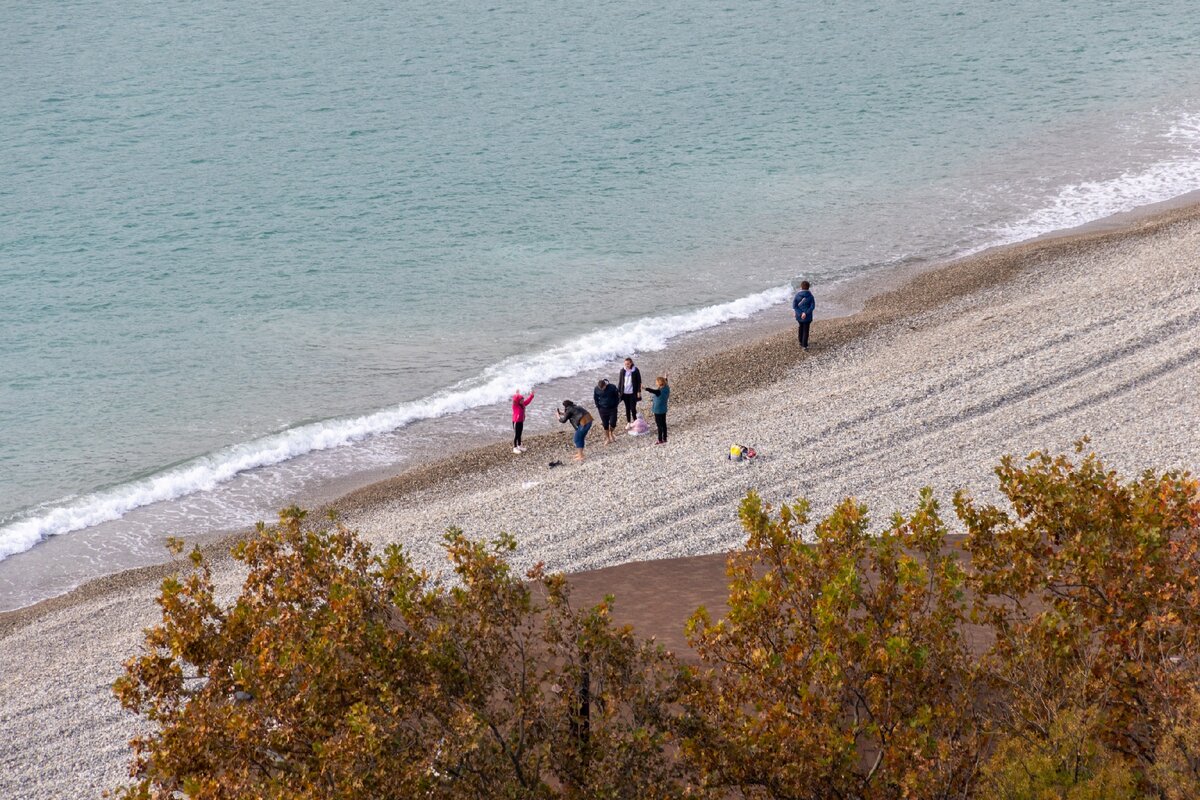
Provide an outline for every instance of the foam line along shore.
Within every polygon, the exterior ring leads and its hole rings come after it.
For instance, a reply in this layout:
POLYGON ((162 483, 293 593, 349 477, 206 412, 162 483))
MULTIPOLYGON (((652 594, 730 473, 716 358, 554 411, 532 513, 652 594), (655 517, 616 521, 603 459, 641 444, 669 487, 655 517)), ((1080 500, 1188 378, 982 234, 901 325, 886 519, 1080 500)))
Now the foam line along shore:
MULTIPOLYGON (((586 333, 541 351, 510 356, 467 379, 424 397, 369 413, 290 426, 274 434, 234 444, 140 478, 54 500, 12 513, 0 525, 0 559, 28 550, 43 539, 118 519, 133 509, 174 500, 210 490, 247 471, 278 464, 308 453, 336 448, 425 419, 441 417, 503 401, 514 387, 543 384, 596 368, 628 353, 661 351, 673 338, 748 317, 784 300, 790 287, 778 286, 740 298, 692 310, 638 319, 586 333)), ((1182 112, 1168 119, 1160 136, 1170 147, 1170 156, 1109 177, 1066 184, 1012 220, 1002 220, 976 232, 975 240, 946 255, 959 257, 994 247, 1029 240, 1174 198, 1200 186, 1200 113, 1182 112)), ((928 265, 938 263, 930 254, 907 254, 902 260, 928 265)), ((871 271, 861 264, 842 273, 850 280, 864 277, 871 271)))
POLYGON ((210 490, 248 470, 274 465, 307 453, 344 446, 376 434, 394 431, 417 420, 441 417, 497 403, 508 397, 513 386, 536 386, 603 366, 629 352, 652 352, 663 349, 673 338, 746 317, 782 302, 790 294, 786 285, 721 304, 676 314, 641 319, 585 335, 539 353, 512 358, 488 368, 478 376, 424 398, 362 416, 311 423, 202 456, 142 479, 49 504, 49 508, 35 508, 0 528, 0 559, 28 550, 47 537, 61 535, 119 518, 134 509, 210 490))
MULTIPOLYGON (((507 530, 519 539, 518 565, 544 560, 550 568, 570 571, 647 559, 688 557, 735 546, 742 535, 735 516, 737 499, 754 486, 772 503, 808 495, 818 515, 847 493, 868 501, 879 519, 912 503, 920 486, 930 485, 943 497, 960 485, 986 499, 994 489, 990 468, 1002 454, 1044 447, 1061 451, 1083 433, 1122 473, 1200 465, 1200 351, 1193 334, 1200 321, 1200 277, 1194 261, 1200 242, 1200 208, 1190 207, 1128 222, 1124 227, 997 249, 924 274, 867 302, 860 313, 814 326, 812 352, 802 358, 789 331, 737 344, 699 360, 673 379, 682 402, 667 448, 624 440, 577 467, 549 472, 539 458, 517 459, 500 444, 353 493, 338 504, 346 521, 375 545, 399 542, 425 567, 441 569, 437 541, 448 523, 481 537, 507 530), (753 445, 761 455, 751 464, 730 464, 723 459, 730 440, 753 445), (1118 316, 1107 310, 1115 286, 1127 301, 1118 316), (732 393, 711 375, 744 375, 732 393)), ((98 793, 122 780, 133 722, 113 704, 107 689, 122 660, 137 647, 140 630, 155 620, 157 582, 172 566, 112 575, 59 598, 0 617, 0 764, 0 794, 40 799, 98 793)), ((242 573, 226 559, 217 558, 214 573, 223 593, 236 587, 242 573)), ((530 442, 532 456, 565 451, 562 437, 550 433, 530 442)))
MULTIPOLYGON (((789 286, 780 286, 729 302, 690 311, 645 318, 588 333, 534 354, 509 358, 466 380, 421 399, 364 415, 308 423, 196 458, 143 478, 30 509, 0 526, 0 560, 29 550, 45 539, 121 519, 132 510, 183 500, 221 488, 234 478, 311 454, 352 445, 421 421, 448 417, 503 402, 515 387, 540 385, 589 372, 631 353, 658 353, 683 335, 715 330, 718 342, 722 326, 734 320, 747 320, 779 307, 791 295, 789 286)), ((1071 234, 1053 227, 1063 221, 1094 223, 1094 214, 1137 213, 1138 202, 1164 200, 1169 193, 1196 184, 1200 161, 1200 125, 1193 117, 1183 117, 1172 126, 1172 136, 1194 145, 1192 156, 1152 165, 1144 172, 1064 188, 1046 208, 988 233, 987 244, 968 248, 968 253, 1008 244, 1014 237, 1071 234)), ((842 283, 844 306, 852 308, 865 287, 886 287, 901 276, 936 266, 936 262, 915 261, 905 268, 882 265, 872 270, 854 270, 842 283)), ((259 497, 260 508, 244 507, 231 516, 204 520, 209 532, 243 526, 271 512, 259 497)), ((152 546, 150 555, 133 557, 102 572, 161 559, 152 546)), ((311 485, 277 496, 277 504, 312 493, 311 485)), ((34 601, 48 595, 21 588, 15 604, 34 601)), ((339 485, 337 474, 326 474, 325 485, 339 485)), ((91 565, 75 582, 98 574, 91 565)), ((479 442, 468 437, 460 446, 469 449, 479 442)), ((70 587, 61 583, 49 590, 53 593, 70 587)))
MULTIPOLYGON (((913 297, 921 297, 920 313, 930 313, 959 297, 1004 284, 1029 267, 1082 248, 1102 248, 1107 242, 1153 236, 1159 229, 1200 216, 1200 197, 1189 195, 1145 210, 1025 243, 1001 246, 931 269, 916 270, 899 281, 885 279, 873 286, 878 292, 864 299, 863 308, 848 316, 819 320, 824 347, 849 347, 881 325, 892 324, 913 312, 913 297)), ((739 395, 773 385, 789 376, 803 356, 796 350, 791 326, 780 334, 776 320, 765 320, 732 338, 710 338, 678 357, 682 366, 672 373, 680 416, 718 400, 734 404, 739 395), (712 375, 737 374, 738 380, 729 384, 709 379, 712 375)), ((497 442, 433 461, 350 490, 335 499, 314 505, 317 517, 330 510, 351 519, 381 505, 393 505, 399 498, 454 481, 467 480, 509 467, 513 462, 508 444, 497 442)), ((532 445, 532 463, 542 452, 557 452, 564 444, 558 431, 526 438, 532 445)), ((55 607, 69 599, 57 598, 20 611, 0 612, 0 618, 15 620, 44 606, 55 607)), ((162 574, 169 564, 128 571, 128 579, 139 580, 162 574)), ((88 586, 118 586, 126 580, 117 575, 91 582, 69 596, 90 593, 88 586)), ((218 557, 230 542, 226 535, 209 545, 218 557)))

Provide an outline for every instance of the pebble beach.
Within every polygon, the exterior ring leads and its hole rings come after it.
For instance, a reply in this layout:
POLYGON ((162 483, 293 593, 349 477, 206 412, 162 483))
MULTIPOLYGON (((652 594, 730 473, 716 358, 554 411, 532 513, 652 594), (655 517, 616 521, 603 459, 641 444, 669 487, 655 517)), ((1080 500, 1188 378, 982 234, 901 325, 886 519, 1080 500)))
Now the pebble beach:
MULTIPOLYGON (((430 564, 437 558, 436 539, 426 535, 453 525, 482 536, 505 530, 518 536, 521 563, 543 560, 553 569, 572 571, 643 559, 696 555, 736 547, 742 536, 735 516, 739 499, 752 487, 775 505, 806 496, 820 512, 847 495, 865 500, 879 519, 914 504, 919 487, 930 485, 946 500, 958 486, 991 498, 992 468, 1003 453, 1024 455, 1035 449, 1066 451, 1081 436, 1125 474, 1154 468, 1194 468, 1200 461, 1200 336, 1200 224, 1191 210, 1144 222, 1128 232, 1088 235, 1008 248, 919 276, 907 285, 874 298, 857 315, 824 323, 809 353, 800 354, 792 331, 722 352, 692 365, 673 385, 670 444, 653 448, 652 436, 605 446, 598 431, 591 433, 586 464, 547 470, 547 461, 570 453, 569 435, 545 436, 522 458, 481 456, 476 468, 451 479, 387 481, 347 497, 335 506, 349 523, 376 541, 402 541, 430 564), (753 462, 731 463, 725 458, 731 443, 750 445, 760 454, 753 462)), ((641 364, 646 375, 656 374, 654 363, 641 364)))
MULTIPOLYGON (((793 331, 770 330, 684 364, 657 363, 653 353, 638 361, 646 377, 671 371, 670 441, 659 448, 650 435, 605 446, 599 429, 592 430, 585 463, 572 464, 569 428, 525 439, 530 451, 518 457, 500 442, 359 489, 329 506, 374 544, 401 542, 420 565, 441 568, 440 532, 455 526, 478 538, 506 531, 518 539, 517 566, 543 561, 553 570, 576 572, 656 559, 677 559, 722 552, 740 543, 737 502, 752 487, 774 504, 806 496, 819 516, 846 495, 863 499, 881 524, 893 510, 911 508, 921 487, 930 485, 945 503, 960 486, 987 500, 996 497, 991 469, 1004 454, 1068 450, 1080 436, 1126 476, 1148 468, 1197 470, 1200 461, 1200 206, 1187 206, 1128 221, 1119 228, 1085 231, 986 252, 919 275, 868 300, 862 311, 840 319, 821 319, 820 292, 810 351, 800 352, 793 331), (725 459, 731 443, 754 447, 759 457, 739 464, 725 459)), ((135 720, 120 710, 108 688, 156 615, 154 597, 164 569, 157 566, 96 580, 63 597, 0 616, 0 798, 92 798, 123 780, 135 720)), ((218 579, 232 593, 239 573, 218 556, 218 579)), ((539 395, 530 412, 543 414, 561 399, 539 395)))

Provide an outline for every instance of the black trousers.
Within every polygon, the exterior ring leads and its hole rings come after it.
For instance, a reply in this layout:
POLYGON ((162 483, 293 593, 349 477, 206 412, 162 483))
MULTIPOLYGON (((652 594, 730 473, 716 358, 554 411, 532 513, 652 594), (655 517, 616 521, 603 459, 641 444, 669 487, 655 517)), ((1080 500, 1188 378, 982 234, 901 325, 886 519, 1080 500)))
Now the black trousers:
POLYGON ((658 442, 667 442, 667 432, 666 413, 654 413, 657 430, 658 442))
POLYGON ((611 408, 598 409, 599 414, 602 424, 603 430, 615 430, 617 425, 618 411, 618 406, 611 408))
POLYGON ((514 433, 513 446, 517 447, 521 445, 521 440, 523 428, 523 421, 514 421, 513 423, 514 433))
POLYGON ((634 394, 623 394, 622 399, 625 407, 627 423, 632 422, 636 419, 637 396, 634 394))
POLYGON ((798 321, 798 338, 800 346, 804 348, 808 348, 809 336, 809 329, 811 324, 811 320, 804 321, 798 321))

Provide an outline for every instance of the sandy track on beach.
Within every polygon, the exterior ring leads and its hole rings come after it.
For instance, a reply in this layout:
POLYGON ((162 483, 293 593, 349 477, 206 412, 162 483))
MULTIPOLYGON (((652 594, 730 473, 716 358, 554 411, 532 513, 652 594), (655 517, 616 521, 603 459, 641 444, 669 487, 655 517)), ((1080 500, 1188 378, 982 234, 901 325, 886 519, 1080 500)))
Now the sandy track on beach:
MULTIPOLYGON (((931 485, 947 503, 952 489, 964 485, 982 497, 994 496, 991 468, 1003 453, 1024 454, 1037 447, 1064 451, 1082 434, 1121 471, 1200 466, 1200 220, 1192 212, 1139 231, 1017 248, 1003 257, 1006 280, 983 280, 932 308, 926 306, 956 268, 885 299, 860 336, 830 323, 814 327, 812 353, 784 368, 753 361, 772 357, 786 342, 775 338, 705 362, 705 373, 680 376, 673 399, 670 445, 655 448, 651 436, 603 447, 599 430, 591 433, 588 462, 549 470, 545 461, 569 456, 568 434, 541 440, 526 457, 489 455, 477 469, 435 480, 416 481, 404 493, 380 489, 366 502, 349 503, 347 521, 377 542, 402 541, 422 564, 439 566, 439 532, 454 524, 479 537, 507 530, 520 540, 519 563, 545 560, 553 569, 580 570, 630 561, 714 552, 740 543, 736 503, 753 486, 774 503, 807 495, 819 515, 846 494, 868 501, 880 523, 894 509, 911 507, 920 486, 931 485), (762 455, 755 463, 731 464, 723 456, 732 441, 753 445, 762 455), (770 373, 773 380, 738 393, 744 375, 770 373)), ((0 798, 94 797, 123 777, 133 722, 120 711, 107 688, 155 615, 153 573, 93 583, 65 599, 16 614, 0 630, 0 798)), ((533 413, 543 413, 553 399, 539 397, 533 413)), ((645 358, 646 375, 664 366, 645 358)))

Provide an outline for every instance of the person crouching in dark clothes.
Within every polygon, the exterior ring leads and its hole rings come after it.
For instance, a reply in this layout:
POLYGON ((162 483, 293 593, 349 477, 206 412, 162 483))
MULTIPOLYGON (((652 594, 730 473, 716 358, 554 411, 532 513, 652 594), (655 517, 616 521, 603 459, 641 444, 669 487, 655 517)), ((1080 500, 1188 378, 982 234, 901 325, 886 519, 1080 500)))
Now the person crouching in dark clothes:
POLYGON ((558 418, 561 423, 570 423, 574 429, 574 443, 576 450, 574 460, 582 462, 584 457, 586 437, 593 423, 593 418, 583 407, 575 404, 570 400, 564 400, 561 407, 558 411, 558 418))

